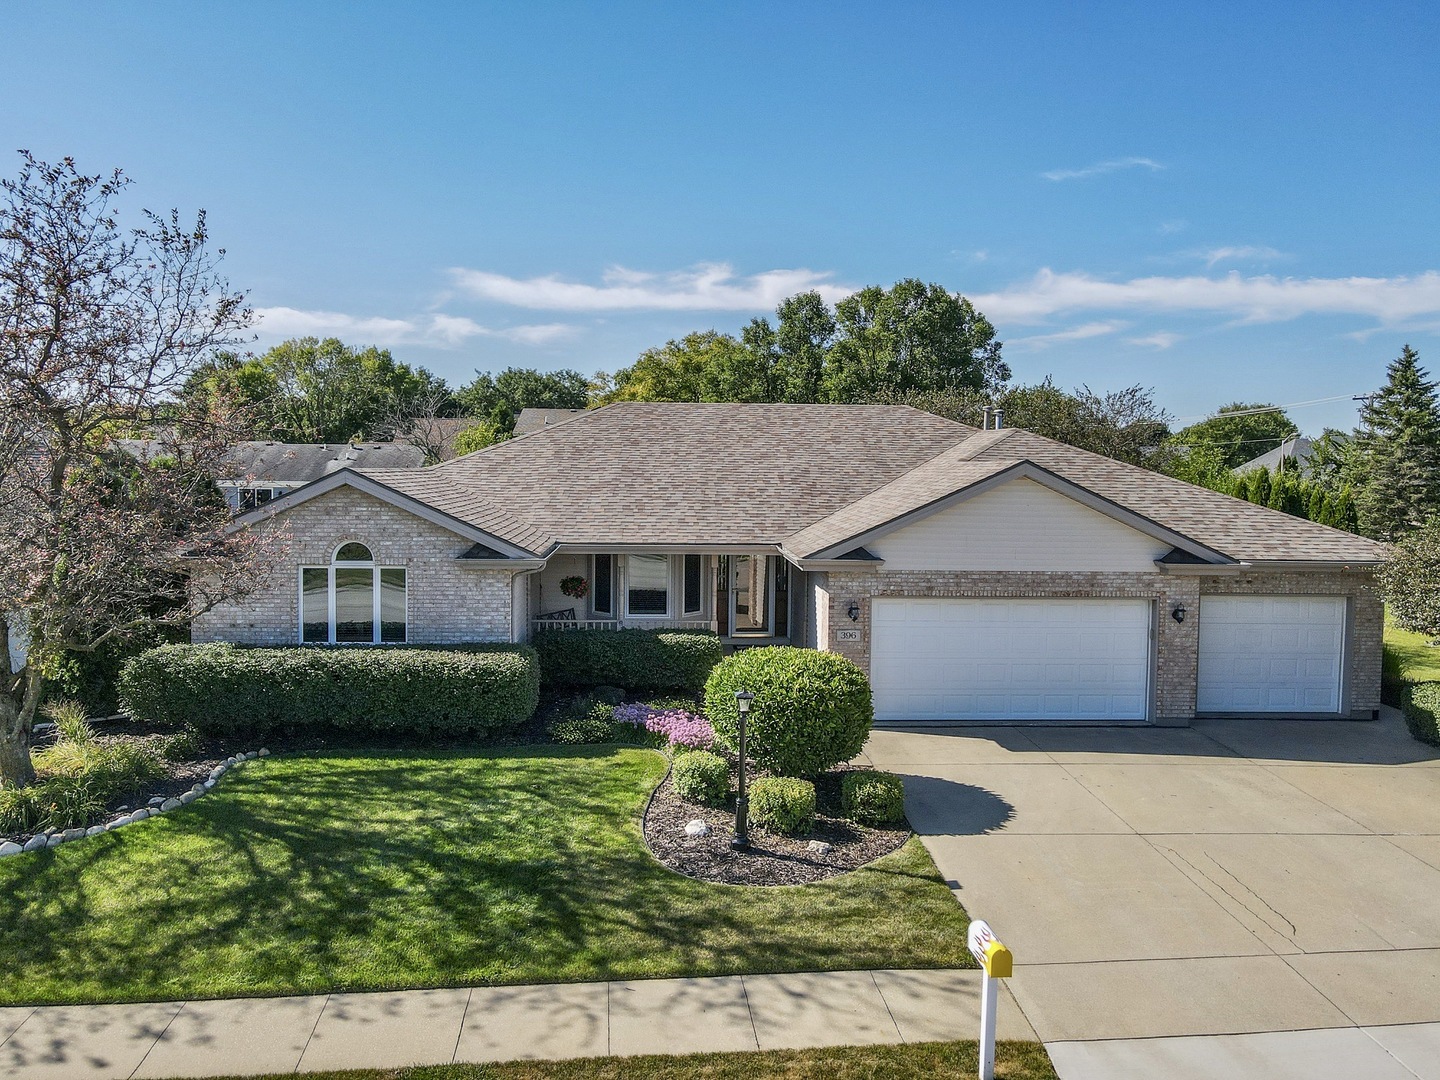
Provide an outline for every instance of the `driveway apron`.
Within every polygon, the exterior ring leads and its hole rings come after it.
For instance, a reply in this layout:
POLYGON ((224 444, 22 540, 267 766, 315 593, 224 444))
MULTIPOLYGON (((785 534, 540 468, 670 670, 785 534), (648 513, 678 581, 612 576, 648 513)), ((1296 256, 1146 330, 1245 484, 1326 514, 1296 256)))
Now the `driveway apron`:
POLYGON ((1017 956, 1012 994, 1041 1039, 1051 1045, 1062 1076, 1287 1076, 1275 1054, 1336 1064, 1311 1076, 1342 1075, 1342 1064, 1384 1059, 1374 1075, 1421 1076, 1403 1062, 1429 1046, 1440 1062, 1440 752, 1411 740, 1398 714, 1387 709, 1379 722, 1208 720, 1189 728, 920 726, 875 731, 865 751, 868 761, 905 777, 909 818, 971 916, 988 920, 1017 956), (1271 1037, 1216 1044, 1205 1038, 1330 1031, 1328 1035, 1271 1037))

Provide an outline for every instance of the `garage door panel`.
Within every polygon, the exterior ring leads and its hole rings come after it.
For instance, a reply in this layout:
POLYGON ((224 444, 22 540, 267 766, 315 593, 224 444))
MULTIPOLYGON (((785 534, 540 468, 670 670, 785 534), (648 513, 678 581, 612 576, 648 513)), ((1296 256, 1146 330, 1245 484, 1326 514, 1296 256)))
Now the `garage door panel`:
POLYGON ((1340 711, 1346 601, 1344 597, 1237 596, 1201 598, 1197 706, 1200 712, 1271 713, 1283 712, 1334 713, 1340 711))
POLYGON ((985 720, 1144 719, 1148 714, 1152 604, 1145 600, 1079 599, 960 599, 906 600, 883 598, 873 601, 871 667, 878 720, 985 720))

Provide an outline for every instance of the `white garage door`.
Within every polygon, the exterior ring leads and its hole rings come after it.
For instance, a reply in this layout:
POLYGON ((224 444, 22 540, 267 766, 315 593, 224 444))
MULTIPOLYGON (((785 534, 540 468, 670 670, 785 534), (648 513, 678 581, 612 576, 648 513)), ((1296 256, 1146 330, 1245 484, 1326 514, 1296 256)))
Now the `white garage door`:
POLYGON ((871 676, 877 720, 1143 720, 1147 717, 1151 663, 1151 603, 1141 599, 882 599, 872 602, 871 676))
POLYGON ((1200 606, 1198 689, 1197 709, 1201 712, 1280 713, 1332 713, 1340 711, 1346 601, 1344 597, 1248 596, 1202 598, 1200 606))

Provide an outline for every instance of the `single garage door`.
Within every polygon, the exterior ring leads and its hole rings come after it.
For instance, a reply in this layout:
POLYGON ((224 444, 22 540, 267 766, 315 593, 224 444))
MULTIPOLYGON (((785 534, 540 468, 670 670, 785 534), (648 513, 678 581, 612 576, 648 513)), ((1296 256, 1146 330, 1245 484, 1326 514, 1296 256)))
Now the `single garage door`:
POLYGON ((1150 695, 1152 602, 1139 599, 880 599, 872 603, 871 675, 877 720, 1145 720, 1150 695))
POLYGON ((1346 606, 1345 597, 1253 596, 1203 597, 1200 604, 1198 690, 1197 709, 1202 712, 1265 713, 1337 713, 1340 709, 1346 606))

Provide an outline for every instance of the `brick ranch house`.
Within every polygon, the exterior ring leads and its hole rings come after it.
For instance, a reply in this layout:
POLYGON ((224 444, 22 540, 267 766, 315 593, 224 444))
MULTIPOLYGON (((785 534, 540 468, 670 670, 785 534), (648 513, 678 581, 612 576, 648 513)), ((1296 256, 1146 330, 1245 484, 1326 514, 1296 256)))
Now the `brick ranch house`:
POLYGON ((880 721, 1105 721, 1177 725, 1210 714, 1371 718, 1380 703, 1382 605, 1372 586, 1377 544, 1015 429, 979 430, 899 406, 623 403, 597 409, 453 461, 421 470, 340 470, 237 518, 233 528, 289 527, 289 552, 266 589, 196 620, 193 639, 257 644, 524 641, 537 628, 695 627, 716 631, 729 646, 786 643, 843 653, 869 673, 880 721))

